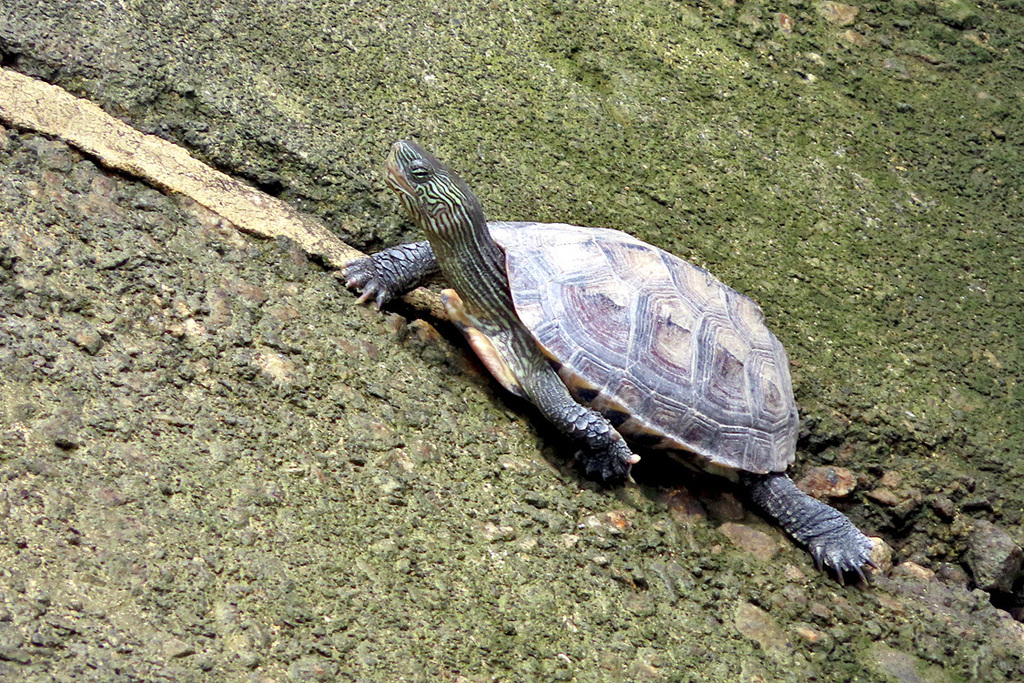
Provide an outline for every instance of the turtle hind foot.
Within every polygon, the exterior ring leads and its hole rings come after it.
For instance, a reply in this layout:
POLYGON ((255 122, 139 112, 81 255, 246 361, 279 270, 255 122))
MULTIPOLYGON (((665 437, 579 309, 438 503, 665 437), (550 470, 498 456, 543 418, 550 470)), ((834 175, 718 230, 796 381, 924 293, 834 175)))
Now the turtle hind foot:
POLYGON ((865 582, 864 568, 877 566, 871 558, 872 543, 846 516, 839 511, 799 490, 789 477, 781 473, 758 474, 748 473, 741 476, 754 502, 771 517, 793 538, 808 549, 817 567, 834 572, 839 583, 844 583, 847 576, 855 576, 865 582))
POLYGON ((830 571, 834 573, 838 582, 845 585, 847 577, 856 577, 855 583, 867 583, 867 577, 864 571, 865 567, 879 568, 871 557, 872 542, 851 524, 843 525, 834 530, 839 533, 830 533, 828 539, 816 539, 808 542, 808 549, 818 570, 830 571))

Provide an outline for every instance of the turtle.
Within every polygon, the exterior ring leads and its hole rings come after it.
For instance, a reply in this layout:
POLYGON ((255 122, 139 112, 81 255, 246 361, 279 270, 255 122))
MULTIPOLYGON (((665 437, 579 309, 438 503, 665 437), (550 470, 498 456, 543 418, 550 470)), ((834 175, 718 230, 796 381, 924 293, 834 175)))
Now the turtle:
POLYGON ((441 296, 448 315, 495 378, 509 391, 532 402, 543 416, 580 447, 579 459, 587 475, 613 484, 628 478, 639 458, 631 446, 665 450, 695 468, 726 476, 746 489, 751 500, 811 554, 817 567, 864 580, 864 567, 873 565, 870 540, 840 511, 800 491, 784 472, 795 458, 799 421, 786 350, 765 324, 763 312, 753 300, 728 287, 704 269, 621 231, 556 223, 486 221, 479 199, 457 174, 414 141, 398 141, 387 158, 386 182, 427 240, 395 246, 346 264, 342 274, 347 286, 359 291, 358 303, 372 300, 377 307, 439 275, 449 284, 441 296))

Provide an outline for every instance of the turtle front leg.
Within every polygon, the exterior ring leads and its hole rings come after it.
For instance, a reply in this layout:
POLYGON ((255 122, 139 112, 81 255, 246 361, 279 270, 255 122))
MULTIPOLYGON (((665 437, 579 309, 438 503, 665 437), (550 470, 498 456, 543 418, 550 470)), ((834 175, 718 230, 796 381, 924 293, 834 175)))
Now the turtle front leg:
POLYGON ((441 272, 429 241, 422 241, 388 248, 369 257, 357 259, 347 264, 343 269, 343 273, 347 287, 359 290, 361 294, 356 302, 361 303, 373 299, 378 309, 394 298, 410 291, 441 272))
POLYGON ((519 379, 532 402, 540 409, 541 413, 565 435, 584 446, 580 458, 586 474, 591 477, 598 476, 605 481, 616 481, 628 478, 631 467, 641 459, 630 450, 623 438, 607 419, 595 410, 588 408, 575 401, 553 368, 545 362, 545 367, 519 379))
POLYGON ((819 569, 824 565, 836 573, 841 583, 845 574, 854 573, 864 581, 864 566, 876 566, 870 556, 872 545, 870 540, 840 511, 800 491, 787 475, 779 473, 764 474, 745 474, 741 479, 746 485, 754 501, 792 537, 808 549, 819 569))

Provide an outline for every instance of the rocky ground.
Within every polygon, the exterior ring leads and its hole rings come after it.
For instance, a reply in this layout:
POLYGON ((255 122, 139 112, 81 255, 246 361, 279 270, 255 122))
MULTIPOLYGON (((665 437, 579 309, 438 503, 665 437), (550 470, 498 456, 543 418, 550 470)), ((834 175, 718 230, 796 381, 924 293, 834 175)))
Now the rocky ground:
POLYGON ((288 4, 249 7, 136 3, 130 9, 9 0, 0 4, 2 64, 53 81, 321 218, 348 240, 369 248, 412 236, 380 183, 379 166, 391 140, 413 134, 464 172, 495 219, 534 218, 623 227, 703 265, 761 302, 790 353, 804 419, 797 475, 894 548, 896 566, 861 588, 843 587, 815 572, 807 556, 749 511, 728 486, 645 458, 636 486, 603 490, 572 468, 570 447, 485 377, 450 329, 413 320, 408 309, 384 314, 356 307, 334 277, 289 244, 248 238, 191 202, 110 172, 58 141, 7 128, 0 139, 0 678, 110 680, 1018 680, 1024 673, 1020 547, 1022 451, 1020 205, 1020 8, 945 2, 860 6, 820 3, 520 4, 506 12, 467 6, 288 4))

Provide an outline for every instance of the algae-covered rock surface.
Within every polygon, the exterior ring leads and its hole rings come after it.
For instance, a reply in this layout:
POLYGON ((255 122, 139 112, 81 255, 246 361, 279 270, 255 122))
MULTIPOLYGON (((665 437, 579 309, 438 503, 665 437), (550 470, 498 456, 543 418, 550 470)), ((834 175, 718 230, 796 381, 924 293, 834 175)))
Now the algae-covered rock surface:
POLYGON ((0 680, 454 680, 634 680, 1011 681, 1024 675, 1020 555, 1024 476, 1022 123, 1024 18, 1019 3, 650 2, 388 3, 331 2, 69 2, 0 0, 0 58, 6 67, 52 82, 321 219, 347 241, 368 250, 417 237, 381 183, 381 162, 393 140, 413 136, 455 167, 479 193, 490 218, 550 220, 622 228, 697 263, 758 301, 791 356, 803 421, 795 478, 807 472, 864 531, 884 538, 895 557, 866 587, 844 587, 815 571, 808 557, 753 512, 727 483, 688 474, 645 452, 633 485, 607 489, 586 481, 572 466, 573 448, 487 377, 449 327, 357 307, 335 277, 290 244, 246 237, 195 204, 110 171, 58 140, 4 127, 0 139, 0 680))

